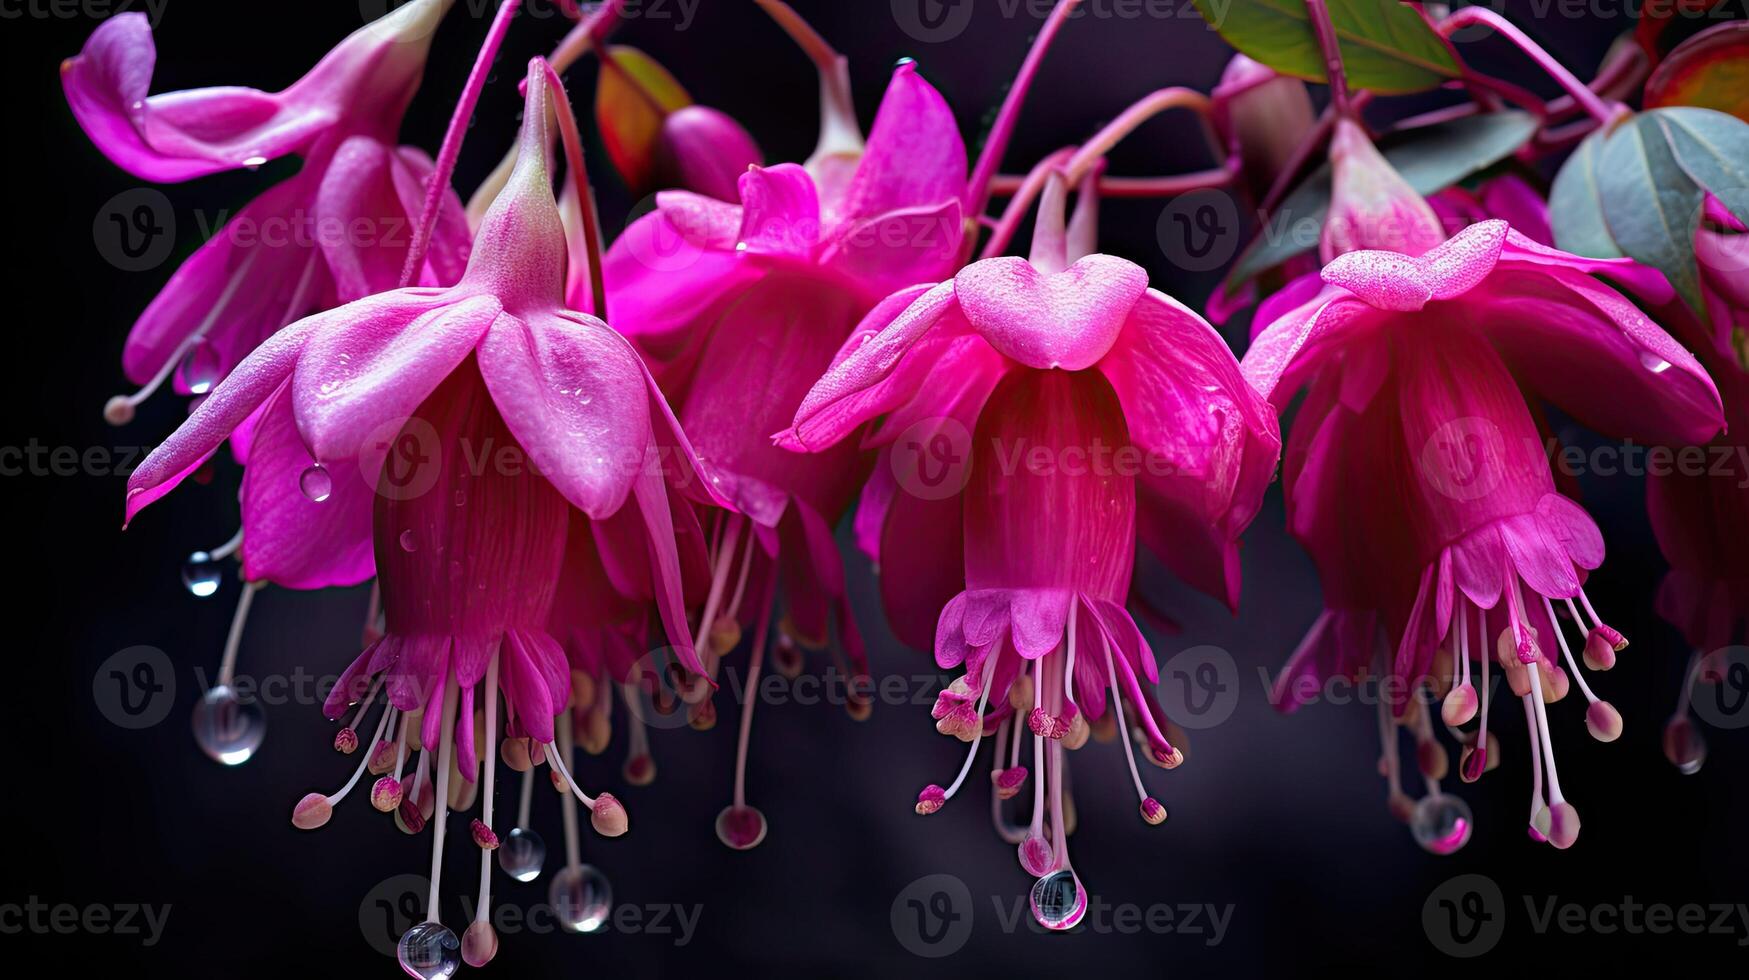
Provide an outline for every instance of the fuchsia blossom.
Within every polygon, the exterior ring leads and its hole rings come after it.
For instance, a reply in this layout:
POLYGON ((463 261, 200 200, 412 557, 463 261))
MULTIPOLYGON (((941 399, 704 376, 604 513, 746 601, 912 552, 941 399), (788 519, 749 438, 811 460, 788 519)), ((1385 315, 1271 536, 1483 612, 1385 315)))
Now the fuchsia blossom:
MULTIPOLYGON (((61 71, 68 103, 84 131, 116 164, 147 181, 174 182, 239 168, 253 169, 289 154, 303 158, 300 171, 249 204, 182 266, 135 324, 123 354, 124 370, 143 390, 111 400, 105 416, 118 425, 132 419, 133 409, 175 371, 174 385, 184 393, 203 394, 280 327, 311 313, 396 287, 433 165, 420 149, 395 145, 401 119, 421 80, 432 33, 454 0, 414 0, 348 36, 300 80, 278 94, 229 86, 147 95, 157 55, 146 15, 128 12, 106 20, 61 71)), ((455 282, 467 257, 468 235, 459 200, 448 194, 417 281, 439 285, 455 282)))
POLYGON ((1244 381, 1228 348, 1206 322, 1173 299, 1148 287, 1144 270, 1118 257, 1085 253, 1083 230, 1063 240, 1061 177, 1044 200, 1032 261, 1005 256, 972 263, 947 282, 902 290, 870 314, 805 400, 778 444, 797 450, 828 449, 880 414, 891 414, 869 441, 876 444, 956 422, 972 433, 968 481, 958 495, 922 502, 895 491, 872 522, 887 526, 880 552, 883 577, 942 579, 927 566, 941 561, 943 542, 963 541, 959 591, 941 606, 933 644, 939 667, 966 669, 936 704, 937 728, 972 744, 965 765, 949 787, 930 785, 918 796, 917 813, 934 813, 963 786, 982 738, 995 733, 995 793, 1015 796, 1030 773, 1018 764, 1022 724, 1031 730, 1035 773, 1031 826, 1017 835, 1022 866, 1036 877, 1033 914, 1050 929, 1071 928, 1085 911, 1086 897, 1067 856, 1064 808, 1067 749, 1081 746, 1093 725, 1115 717, 1146 821, 1157 825, 1167 814, 1136 773, 1121 701, 1127 699, 1149 761, 1170 769, 1183 759, 1161 730, 1169 724, 1146 686, 1158 681, 1152 650, 1126 610, 1139 524, 1178 567, 1202 571, 1219 596, 1236 594, 1236 537, 1255 514, 1277 458, 1279 442, 1273 414, 1244 381), (1021 466, 1003 463, 1019 447, 1021 466))
MULTIPOLYGON (((1472 226, 1420 256, 1368 249, 1335 258, 1316 281, 1299 281, 1274 300, 1243 362, 1247 378, 1277 404, 1308 383, 1314 393, 1298 417, 1287 455, 1291 520, 1333 588, 1330 607, 1285 669, 1282 690, 1332 673, 1352 673, 1369 665, 1377 632, 1382 629, 1395 654, 1376 671, 1451 688, 1442 715, 1454 729, 1477 715, 1479 686, 1482 727, 1465 737, 1463 776, 1473 780, 1488 766, 1486 673, 1491 654, 1504 670, 1530 721, 1533 770, 1532 833, 1566 848, 1578 835, 1577 813, 1561 792, 1544 704, 1565 695, 1570 678, 1554 657, 1557 647, 1590 704, 1586 721, 1594 736, 1608 741, 1620 734, 1621 718, 1579 678, 1557 602, 1584 637, 1584 660, 1605 669, 1626 641, 1603 621, 1584 594, 1583 580, 1603 559, 1603 537, 1584 510, 1556 489, 1523 386, 1600 432, 1656 441, 1704 441, 1723 422, 1718 394, 1699 362, 1626 298, 1590 276, 1595 271, 1632 283, 1641 295, 1670 297, 1663 280, 1625 260, 1589 260, 1540 245, 1495 220, 1472 226), (1359 485, 1365 500, 1384 504, 1374 512, 1346 494, 1359 485), (1481 662, 1483 684, 1470 682, 1471 658, 1481 662)), ((1417 838, 1436 851, 1461 845, 1469 817, 1431 781, 1443 767, 1443 754, 1422 749, 1431 792, 1415 810, 1417 838)), ((1416 708, 1399 704, 1424 747, 1432 743, 1431 729, 1416 708)), ((1388 744, 1393 810, 1407 811, 1388 744)))
MULTIPOLYGON (((288 403, 293 426, 285 441, 304 453, 303 490, 326 496, 338 468, 375 475, 370 521, 387 631, 347 668, 324 709, 332 718, 361 700, 366 711, 380 684, 388 700, 378 736, 400 715, 395 774, 380 780, 372 802, 400 810, 410 830, 423 823, 417 791, 402 800, 399 778, 411 719, 420 718, 421 775, 433 749, 440 749, 436 797, 439 854, 452 748, 468 781, 478 769, 472 720, 476 689, 485 681, 486 736, 491 740, 500 681, 511 739, 529 738, 587 807, 602 834, 625 831, 625 811, 609 793, 590 797, 572 782, 556 748, 554 720, 569 704, 571 675, 563 649, 546 629, 564 556, 571 507, 601 527, 632 506, 649 566, 650 589, 682 664, 703 673, 686 625, 669 487, 689 487, 699 500, 718 503, 654 381, 630 345, 598 318, 564 309, 565 242, 549 180, 548 80, 538 60, 531 65, 516 170, 482 223, 466 272, 453 288, 403 288, 350 303, 282 329, 242 362, 129 480, 128 516, 170 490, 262 404, 275 400, 288 403), (505 465, 500 448, 516 450, 516 460, 505 465), (410 439, 417 453, 399 456, 410 439)), ((341 794, 306 796, 293 818, 298 827, 320 826, 341 794)), ((482 842, 491 843, 489 765, 482 842)), ((249 516, 267 526, 286 516, 268 509, 249 516)))
MULTIPOLYGON (((738 205, 684 190, 659 193, 656 211, 635 222, 611 248, 603 264, 611 312, 642 351, 735 512, 711 518, 711 577, 702 621, 714 640, 706 659, 729 652, 741 634, 741 618, 763 623, 759 604, 744 601, 769 575, 779 576, 785 611, 781 643, 818 648, 830 643, 834 624, 853 679, 849 709, 860 718, 870 706, 862 686, 868 670, 859 633, 849 613, 842 562, 832 538, 831 526, 845 512, 868 470, 863 452, 852 442, 816 457, 793 454, 771 445, 767 434, 783 426, 861 317, 891 290, 945 276, 958 262, 962 235, 961 198, 966 182, 965 152, 952 115, 941 96, 906 62, 894 72, 865 148, 844 92, 842 105, 829 100, 820 147, 809 163, 750 168, 739 177, 738 205)), ((763 835, 763 818, 737 794, 724 841, 739 848, 763 835)), ((714 711, 697 688, 688 695, 696 727, 709 727, 714 711)))

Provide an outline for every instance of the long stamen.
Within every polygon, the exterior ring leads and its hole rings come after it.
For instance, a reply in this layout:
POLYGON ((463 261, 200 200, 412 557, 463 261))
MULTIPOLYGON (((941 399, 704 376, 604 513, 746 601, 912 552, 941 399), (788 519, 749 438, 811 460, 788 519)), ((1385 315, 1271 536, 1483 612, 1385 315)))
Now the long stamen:
MULTIPOLYGON (((252 247, 231 275, 201 324, 176 348, 146 385, 131 395, 119 395, 110 399, 104 410, 104 418, 112 425, 124 425, 131 421, 136 407, 155 393, 194 349, 205 341, 206 335, 216 321, 228 307, 260 252, 252 247)), ((196 390, 194 394, 204 394, 206 390, 196 390)))
POLYGON ((747 694, 739 725, 733 799, 735 808, 745 807, 745 781, 751 726, 755 708, 759 701, 758 684, 775 598, 776 568, 775 562, 763 592, 763 608, 750 655, 747 678, 747 694))
POLYGON ((246 582, 240 594, 221 659, 216 681, 219 686, 229 686, 233 683, 236 663, 240 647, 240 643, 255 594, 265 586, 266 582, 246 582))
POLYGON ((919 796, 916 806, 918 814, 928 814, 936 811, 955 795, 964 782, 972 767, 979 746, 984 735, 984 713, 995 674, 1000 653, 999 648, 991 651, 984 659, 981 665, 984 675, 976 710, 976 726, 966 758, 953 782, 946 790, 935 784, 926 787, 919 796))
POLYGON ((434 838, 427 906, 426 922, 439 922, 439 896, 448 805, 448 790, 454 744, 454 727, 458 689, 453 680, 446 687, 442 709, 442 727, 439 742, 439 754, 436 790, 434 838))
MULTIPOLYGON (((1130 738, 1126 736, 1121 738, 1126 760, 1139 800, 1140 809, 1143 817, 1148 823, 1157 825, 1165 819, 1166 813, 1162 805, 1148 794, 1140 776, 1130 738)), ((1111 687, 1111 703, 1118 731, 1127 732, 1124 719, 1121 694, 1109 638, 1104 636, 1102 631, 1102 645, 1111 687)))
MULTIPOLYGON (((340 790, 332 794, 311 793, 302 798, 294 809, 292 822, 295 827, 306 830, 319 828, 327 823, 332 814, 332 808, 342 802, 361 779, 371 760, 369 752, 360 761, 351 777, 340 790)), ((387 707, 379 720, 373 740, 380 739, 386 725, 393 713, 392 707, 387 707)))
POLYGON ((1521 698, 1524 707, 1533 773, 1533 784, 1530 808, 1530 830, 1534 838, 1540 841, 1547 841, 1547 825, 1542 784, 1541 735, 1531 700, 1534 695, 1528 694, 1521 698))

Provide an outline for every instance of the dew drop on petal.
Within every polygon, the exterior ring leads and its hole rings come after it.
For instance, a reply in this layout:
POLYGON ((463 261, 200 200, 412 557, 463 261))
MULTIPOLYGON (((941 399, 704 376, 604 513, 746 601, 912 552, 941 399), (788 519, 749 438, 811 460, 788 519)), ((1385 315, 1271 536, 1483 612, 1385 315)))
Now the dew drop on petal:
POLYGON ((249 760, 259 748, 265 733, 265 715, 258 702, 244 703, 233 688, 220 684, 207 691, 195 708, 191 722, 197 743, 209 757, 227 766, 239 765, 249 760))
POLYGON ((611 887, 605 875, 593 866, 587 864, 563 868, 554 877, 549 890, 549 902, 561 926, 569 932, 590 933, 598 931, 607 923, 611 913, 611 887))
POLYGON ((1065 869, 1052 872, 1038 879, 1031 890, 1030 907, 1035 920, 1045 928, 1056 931, 1068 930, 1077 925, 1085 914, 1088 902, 1085 890, 1073 872, 1065 869))
POLYGON ((411 529, 407 529, 402 531, 398 539, 399 544, 403 551, 413 554, 417 549, 417 543, 415 535, 411 529))
POLYGON ((219 380, 220 371, 217 354, 205 340, 196 342, 183 359, 178 369, 181 381, 189 393, 195 395, 206 395, 219 380))
POLYGON ((1420 847, 1432 854, 1445 855, 1458 851, 1468 842, 1473 829, 1473 818, 1469 807, 1460 797, 1434 791, 1416 802, 1410 818, 1410 827, 1413 838, 1420 847))
POLYGON ((323 502, 332 494, 333 484, 331 474, 319 463, 314 463, 301 472, 299 479, 300 490, 306 498, 314 502, 323 502))
POLYGON ((539 834, 532 830, 515 826, 503 839, 497 853, 499 866, 507 875, 520 882, 534 881, 541 873, 546 854, 546 846, 539 834))
POLYGON ((255 170, 266 164, 268 161, 266 157, 261 155, 253 155, 246 158, 243 162, 243 166, 250 170, 255 170))
POLYGON ((1640 351, 1638 357, 1643 367, 1655 374, 1663 373, 1672 366, 1670 362, 1648 351, 1640 351))
POLYGON ((425 980, 445 980, 456 975, 462 964, 460 941, 454 932, 440 923, 428 921, 415 925, 402 935, 397 945, 397 955, 400 965, 408 975, 425 980))
POLYGON ((209 598, 217 592, 222 580, 221 563, 204 550, 191 554, 182 567, 182 580, 189 593, 198 598, 209 598))

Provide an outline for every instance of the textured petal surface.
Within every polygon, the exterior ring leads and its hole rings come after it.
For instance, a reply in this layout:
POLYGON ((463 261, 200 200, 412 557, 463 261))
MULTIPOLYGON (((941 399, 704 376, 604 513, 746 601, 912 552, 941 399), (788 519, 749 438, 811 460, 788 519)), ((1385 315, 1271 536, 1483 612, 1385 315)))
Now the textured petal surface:
POLYGON ((1047 275, 1018 257, 999 257, 976 262, 960 272, 954 280, 955 296, 969 323, 1001 353, 1031 368, 1077 370, 1092 366, 1110 350, 1135 303, 1147 289, 1147 275, 1138 265, 1115 257, 1095 254, 1083 257, 1061 272, 1047 275))

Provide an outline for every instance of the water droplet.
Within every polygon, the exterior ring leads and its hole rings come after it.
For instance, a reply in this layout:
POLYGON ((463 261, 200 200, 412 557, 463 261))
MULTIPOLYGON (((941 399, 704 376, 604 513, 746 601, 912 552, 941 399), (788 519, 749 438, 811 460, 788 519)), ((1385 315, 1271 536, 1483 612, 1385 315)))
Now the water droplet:
POLYGON ((414 533, 409 529, 402 531, 398 538, 400 547, 406 552, 411 553, 417 551, 417 542, 414 533))
POLYGON ((205 395, 217 384, 221 372, 217 354, 208 343, 202 340, 196 342, 183 359, 178 369, 181 382, 188 392, 194 395, 205 395))
POLYGON ((269 162, 265 156, 258 155, 254 155, 247 158, 243 161, 243 166, 250 170, 255 170, 269 162))
POLYGON ((332 477, 320 463, 313 463, 300 474, 299 481, 300 489, 306 498, 314 502, 323 502, 331 495, 333 488, 332 477))
POLYGON ((1470 808, 1459 797, 1434 791, 1416 802, 1410 818, 1410 830, 1417 844, 1429 853, 1445 855, 1458 851, 1468 842, 1473 829, 1473 820, 1470 808))
POLYGON ((1707 744, 1703 735, 1686 714, 1672 718, 1667 724, 1663 736, 1663 747, 1667 759, 1685 775, 1695 774, 1703 767, 1707 753, 1707 744))
POLYGON ((184 563, 182 570, 182 581, 190 593, 197 598, 208 598, 216 593, 222 580, 221 564, 205 551, 196 551, 184 563))
POLYGON ((265 714, 257 702, 243 703, 234 688, 220 684, 207 691, 195 708, 192 721, 196 741, 209 757, 228 766, 239 765, 249 760, 261 745, 265 732, 265 714))
POLYGON ((1031 910, 1036 922, 1048 929, 1059 931, 1071 929, 1080 922, 1087 909, 1087 895, 1078 878, 1073 872, 1065 869, 1052 872, 1038 879, 1033 886, 1030 897, 1031 910))
POLYGON ((533 881, 540 875, 546 854, 546 846, 543 839, 535 831, 515 826, 503 839, 497 853, 499 867, 513 879, 522 882, 533 881))
POLYGON ((606 876, 593 866, 585 864, 561 869, 554 877, 549 890, 549 902, 562 927, 571 932, 584 933, 596 932, 606 924, 611 913, 611 888, 606 876))
POLYGON ((458 972, 462 963, 459 939, 454 932, 440 923, 427 921, 414 926, 402 935, 397 946, 397 957, 402 968, 411 976, 428 980, 446 980, 458 972))
POLYGON ((1643 367, 1655 374, 1662 373, 1672 366, 1670 362, 1648 351, 1640 351, 1638 355, 1643 367))

